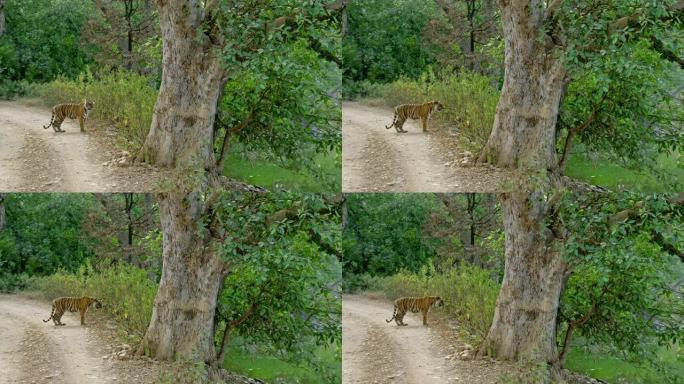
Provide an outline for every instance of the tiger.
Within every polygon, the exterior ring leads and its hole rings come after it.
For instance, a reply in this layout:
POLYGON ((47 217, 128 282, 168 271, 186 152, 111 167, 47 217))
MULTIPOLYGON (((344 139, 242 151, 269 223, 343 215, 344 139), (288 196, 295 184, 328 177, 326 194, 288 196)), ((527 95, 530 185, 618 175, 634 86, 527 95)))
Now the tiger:
POLYGON ((80 314, 81 325, 85 327, 85 314, 89 307, 90 307, 94 304, 96 309, 102 308, 101 302, 97 299, 86 296, 81 297, 65 297, 57 298, 52 301, 52 311, 50 317, 46 320, 42 321, 46 323, 52 319, 55 325, 60 326, 67 325, 61 322, 60 320, 65 311, 75 312, 79 310, 80 314))
POLYGON ((46 129, 52 126, 55 132, 66 132, 60 128, 62 123, 67 117, 73 119, 79 119, 80 132, 85 132, 84 125, 89 113, 93 110, 95 103, 86 99, 85 98, 81 104, 61 104, 57 105, 52 108, 52 115, 50 123, 42 128, 46 129))
POLYGON ((406 297, 400 298, 394 301, 394 311, 392 317, 385 322, 389 323, 393 320, 400 326, 406 326, 407 324, 403 322, 403 318, 408 310, 414 313, 421 312, 422 316, 423 325, 427 327, 427 315, 430 308, 434 306, 443 307, 444 303, 440 296, 426 296, 424 297, 406 297))
POLYGON ((444 110, 444 106, 438 101, 432 101, 421 104, 403 104, 396 107, 395 106, 393 122, 389 126, 385 126, 386 129, 395 128, 398 133, 406 133, 407 131, 403 129, 403 126, 408 117, 415 120, 421 118, 423 132, 427 132, 428 121, 433 112, 444 110))

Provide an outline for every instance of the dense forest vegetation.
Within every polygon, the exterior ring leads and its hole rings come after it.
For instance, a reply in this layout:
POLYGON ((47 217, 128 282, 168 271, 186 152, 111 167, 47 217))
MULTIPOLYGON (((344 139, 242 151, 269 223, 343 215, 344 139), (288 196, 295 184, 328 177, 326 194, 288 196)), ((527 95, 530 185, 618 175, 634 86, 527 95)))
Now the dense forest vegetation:
MULTIPOLYGON (((540 12, 546 12, 545 29, 550 31, 546 48, 563 66, 562 82, 557 83, 559 94, 553 141, 559 169, 569 176, 610 188, 652 191, 678 191, 684 181, 681 150, 683 113, 682 94, 684 45, 682 39, 682 3, 672 0, 659 2, 639 1, 553 1, 555 9, 543 10, 545 2, 535 3, 540 12)), ((504 43, 507 37, 502 20, 502 11, 495 0, 452 1, 374 0, 370 1, 351 1, 347 9, 349 21, 348 33, 343 42, 343 78, 345 98, 380 97, 387 106, 437 99, 446 104, 446 111, 435 115, 445 129, 455 133, 460 146, 477 155, 483 150, 492 132, 497 104, 504 85, 504 43)), ((529 72, 534 69, 528 65, 520 69, 529 72)), ((529 59, 535 61, 544 54, 529 59)))
MULTIPOLYGON (((208 329, 219 361, 227 368, 265 379, 309 383, 340 380, 340 301, 338 287, 341 276, 338 245, 340 235, 339 206, 333 195, 316 195, 285 193, 251 194, 228 195, 221 203, 222 220, 228 232, 219 245, 220 258, 231 266, 222 276, 215 314, 215 328, 208 329), (251 368, 261 365, 267 368, 255 373, 251 368)), ((158 205, 150 195, 121 194, 105 195, 77 194, 10 194, 2 196, 0 236, 0 282, 2 291, 11 291, 19 288, 39 290, 48 298, 86 294, 101 298, 129 343, 137 344, 144 336, 150 323, 153 304, 161 276, 163 239, 158 205)))
MULTIPOLYGON (((227 176, 268 187, 279 184, 312 191, 339 190, 341 140, 339 131, 340 111, 337 99, 341 80, 336 53, 340 38, 338 25, 333 15, 320 16, 321 5, 316 2, 304 11, 307 15, 300 20, 291 20, 269 31, 259 27, 269 18, 287 17, 293 7, 290 1, 270 2, 268 7, 256 7, 248 1, 238 3, 227 1, 214 11, 227 16, 220 22, 246 33, 227 48, 216 47, 222 70, 214 87, 215 97, 209 132, 213 141, 209 147, 218 161, 216 165, 227 176)), ((163 38, 159 10, 151 0, 104 1, 45 0, 16 1, 8 0, 0 12, 5 21, 4 33, 0 33, 0 98, 37 97, 46 106, 67 102, 79 102, 85 97, 96 101, 92 119, 104 126, 114 126, 119 146, 142 160, 153 162, 149 154, 142 152, 153 122, 153 112, 163 80, 162 59, 163 38)), ((203 114, 203 101, 195 100, 187 104, 193 113, 203 114)), ((186 91, 196 98, 207 89, 197 92, 186 91)), ((228 32, 221 39, 236 38, 228 32)))
MULTIPOLYGON (((610 382, 668 383, 681 382, 684 372, 681 356, 684 266, 681 251, 684 237, 684 223, 681 197, 673 196, 605 193, 601 194, 566 194, 558 212, 567 227, 561 252, 568 266, 563 278, 564 288, 558 309, 558 326, 553 339, 559 350, 561 366, 610 382)), ((461 326, 463 339, 482 346, 493 320, 496 302, 504 276, 504 232, 502 208, 494 195, 462 194, 347 194, 346 208, 348 219, 344 228, 342 241, 345 258, 343 269, 345 290, 381 290, 390 298, 428 294, 442 296, 446 301, 444 311, 461 326)))

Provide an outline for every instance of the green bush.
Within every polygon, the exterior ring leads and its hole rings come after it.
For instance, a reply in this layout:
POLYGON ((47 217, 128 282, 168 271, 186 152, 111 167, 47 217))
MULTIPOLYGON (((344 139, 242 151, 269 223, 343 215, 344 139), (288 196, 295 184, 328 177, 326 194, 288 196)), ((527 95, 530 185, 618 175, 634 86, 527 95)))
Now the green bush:
POLYGON ((363 274, 345 273, 344 278, 342 282, 342 288, 343 292, 348 293, 353 293, 357 291, 361 291, 366 290, 376 285, 374 277, 368 274, 363 274))
POLYGON ((34 90, 35 86, 31 84, 24 80, 17 81, 9 80, 0 80, 0 99, 11 100, 31 94, 34 90))
POLYGON ((345 100, 354 100, 358 98, 373 97, 377 94, 376 88, 373 84, 366 80, 360 81, 349 80, 344 77, 342 84, 342 98, 345 100))
POLYGON ((446 73, 435 77, 429 73, 423 75, 417 80, 402 78, 392 83, 378 86, 378 91, 388 106, 394 106, 406 103, 422 103, 427 101, 438 100, 445 106, 445 110, 433 115, 432 119, 448 129, 457 131, 459 143, 463 148, 476 152, 480 150, 486 142, 493 126, 495 112, 499 97, 499 91, 493 86, 490 78, 474 73, 462 71, 458 73, 446 73))
POLYGON ((28 284, 29 278, 27 274, 12 274, 4 272, 0 272, 0 293, 10 293, 16 290, 20 290, 25 288, 28 284))
POLYGON ((456 320, 459 324, 468 334, 464 336, 474 343, 480 343, 488 333, 491 324, 500 287, 492 278, 490 272, 476 267, 464 265, 443 273, 436 272, 433 266, 429 265, 424 267, 417 273, 411 273, 403 271, 393 276, 378 278, 374 287, 384 292, 388 299, 393 300, 400 297, 409 296, 422 296, 427 295, 440 296, 444 301, 445 305, 443 310, 456 320))
POLYGON ((61 103, 79 103, 85 98, 95 102, 95 107, 90 118, 103 124, 112 125, 116 128, 118 142, 122 147, 135 152, 143 145, 151 124, 153 108, 157 97, 157 90, 151 86, 152 81, 146 77, 129 72, 110 72, 94 78, 89 74, 83 74, 74 80, 70 80, 62 77, 38 87, 37 95, 49 106, 61 103))
POLYGON ((101 300, 105 311, 113 315, 119 325, 126 334, 134 339, 142 338, 150 321, 154 298, 157 290, 157 284, 149 278, 145 270, 129 265, 118 265, 95 272, 90 266, 82 266, 75 274, 59 271, 52 275, 33 279, 31 287, 41 291, 48 300, 64 296, 92 296, 101 300))

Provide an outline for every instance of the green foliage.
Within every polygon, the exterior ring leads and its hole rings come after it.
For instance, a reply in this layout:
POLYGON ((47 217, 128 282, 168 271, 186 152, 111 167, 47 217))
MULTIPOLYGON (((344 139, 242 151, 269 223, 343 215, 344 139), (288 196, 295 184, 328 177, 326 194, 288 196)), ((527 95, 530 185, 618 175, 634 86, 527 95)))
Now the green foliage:
POLYGON ((76 194, 56 194, 43 193, 39 194, 7 194, 4 203, 6 211, 6 227, 0 234, 0 268, 10 274, 46 275, 55 272, 59 267, 69 271, 74 271, 92 255, 90 248, 91 239, 81 234, 81 224, 93 203, 91 196, 76 194))
POLYGON ((31 282, 31 287, 42 292, 47 300, 51 300, 57 297, 68 296, 80 296, 85 295, 95 297, 101 300, 104 309, 115 319, 123 334, 134 341, 139 341, 147 329, 151 316, 154 299, 157 289, 157 283, 151 280, 147 271, 130 265, 122 264, 96 271, 88 264, 84 264, 74 273, 60 270, 51 275, 36 278, 31 282))
POLYGON ((656 161, 655 169, 637 169, 636 165, 626 165, 622 166, 614 163, 610 158, 605 158, 600 155, 589 158, 577 150, 568 160, 566 175, 572 178, 607 188, 614 191, 629 190, 634 191, 663 193, 669 191, 676 190, 675 185, 684 185, 684 154, 678 153, 670 155, 661 155, 643 159, 645 162, 656 161))
POLYGON ((29 277, 26 273, 18 274, 12 274, 5 271, 0 271, 0 293, 9 293, 26 288, 29 283, 29 277))
POLYGON ((224 281, 217 309, 221 323, 218 327, 217 341, 222 339, 226 322, 239 322, 227 331, 259 345, 265 351, 278 358, 310 365, 320 370, 320 376, 336 375, 319 362, 315 347, 341 343, 341 303, 337 287, 341 272, 339 262, 339 212, 331 196, 274 192, 261 195, 241 194, 226 194, 216 208, 217 219, 225 225, 228 236, 222 244, 223 257, 231 267, 224 281), (246 314, 242 321, 237 321, 246 314))
POLYGON ((31 82, 42 82, 49 81, 60 75, 73 78, 86 69, 89 63, 92 49, 80 37, 82 29, 87 17, 95 11, 92 3, 75 0, 9 0, 5 2, 6 33, 0 41, 0 77, 12 80, 25 80, 31 82))
POLYGON ((0 82, 0 99, 10 100, 25 96, 33 93, 35 88, 33 85, 24 80, 17 80, 19 81, 3 79, 0 82))
POLYGON ((430 213, 436 206, 435 196, 416 194, 351 194, 346 197, 349 221, 343 235, 342 246, 344 253, 344 272, 352 274, 391 275, 402 269, 416 272, 435 255, 435 245, 423 236, 422 229, 430 213))
POLYGON ((614 48, 609 55, 597 57, 590 65, 580 70, 576 80, 570 83, 562 105, 559 120, 559 129, 570 129, 582 126, 595 114, 589 125, 578 134, 586 149, 613 155, 613 159, 630 159, 634 161, 633 167, 652 168, 656 165, 657 154, 681 150, 684 146, 684 141, 681 134, 684 109, 676 94, 671 94, 681 83, 682 71, 676 71, 654 51, 646 41, 641 40, 632 44, 627 44, 614 48))
POLYGON ((379 288, 392 300, 405 296, 417 296, 430 295, 443 297, 445 304, 443 310, 452 318, 456 320, 465 332, 462 336, 477 344, 482 341, 489 330, 494 313, 495 306, 500 287, 492 277, 489 271, 463 264, 459 269, 451 269, 445 272, 438 272, 430 265, 425 266, 416 273, 408 272, 403 270, 392 276, 382 277, 377 279, 373 288, 379 288))
MULTIPOLYGON (((278 358, 265 355, 256 356, 254 352, 259 346, 243 345, 236 345, 232 347, 226 355, 224 367, 233 372, 239 373, 271 383, 283 383, 316 384, 321 383, 321 376, 316 370, 294 364, 278 358)), ((326 366, 326 371, 331 373, 329 383, 341 383, 341 376, 340 351, 332 347, 327 348, 319 347, 315 353, 326 366)))
POLYGON ((617 353, 635 356, 643 360, 653 356, 655 346, 674 345, 683 337, 682 318, 684 307, 677 283, 684 275, 675 250, 684 246, 684 225, 681 208, 669 202, 666 195, 646 196, 626 193, 619 195, 594 196, 590 195, 579 195, 563 206, 563 216, 572 231, 565 248, 566 257, 572 268, 572 273, 567 282, 561 301, 561 331, 565 330, 571 323, 589 344, 600 344, 610 348, 617 353))
MULTIPOLYGON (((284 158, 306 164, 318 153, 341 150, 340 111, 339 105, 331 94, 335 92, 339 82, 339 72, 335 66, 321 59, 309 46, 306 40, 301 39, 270 48, 269 52, 254 58, 235 73, 226 85, 219 107, 218 119, 221 127, 218 137, 224 138, 225 130, 240 126, 246 120, 248 124, 236 132, 235 137, 246 149, 260 153, 261 157, 274 161, 284 158)), ((223 139, 217 141, 216 148, 219 153, 223 143, 223 139)))
POLYGON ((457 131, 459 144, 466 149, 473 151, 479 151, 485 144, 493 127, 494 115, 498 101, 499 94, 489 78, 470 72, 450 73, 446 71, 437 76, 426 73, 416 80, 402 78, 392 83, 380 86, 378 92, 388 106, 394 106, 405 103, 420 103, 433 100, 437 100, 446 106, 444 110, 433 115, 431 119, 453 131, 457 131))
POLYGON ((300 160, 279 159, 269 161, 270 156, 262 157, 261 153, 244 150, 239 143, 235 143, 235 148, 227 159, 223 175, 236 179, 245 181, 252 185, 264 187, 270 190, 286 188, 292 190, 311 192, 341 191, 341 153, 337 152, 310 154, 312 161, 302 164, 300 160))
POLYGON ((575 372, 579 372, 610 383, 659 384, 681 383, 684 373, 684 363, 680 360, 683 352, 681 346, 675 346, 670 348, 662 347, 657 350, 658 369, 639 359, 626 359, 617 357, 611 352, 595 346, 575 347, 568 356, 567 368, 575 372))
POLYGON ((435 17, 437 11, 434 2, 406 0, 353 0, 347 5, 348 23, 348 30, 342 46, 343 68, 345 78, 354 81, 366 80, 375 83, 390 82, 402 76, 416 78, 425 71, 434 60, 430 52, 434 49, 422 38, 423 30, 431 18, 435 17))

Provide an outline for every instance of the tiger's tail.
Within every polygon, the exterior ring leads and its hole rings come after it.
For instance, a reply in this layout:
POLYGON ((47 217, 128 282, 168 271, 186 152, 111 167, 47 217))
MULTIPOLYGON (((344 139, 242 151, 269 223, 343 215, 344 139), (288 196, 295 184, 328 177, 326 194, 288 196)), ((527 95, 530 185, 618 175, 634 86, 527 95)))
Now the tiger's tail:
POLYGON ((393 313, 392 318, 391 318, 385 322, 389 323, 396 318, 397 311, 397 307, 395 304, 393 313))
POLYGON ((52 319, 55 312, 55 308, 53 304, 52 309, 50 316, 47 320, 44 320, 42 321, 46 323, 52 319))
POLYGON ((398 114, 395 112, 394 116, 393 121, 389 126, 385 126, 386 129, 389 129, 395 126, 395 125, 398 120, 398 114))
POLYGON ((55 118, 55 114, 53 110, 50 123, 46 126, 43 126, 44 129, 47 129, 52 126, 55 118))

